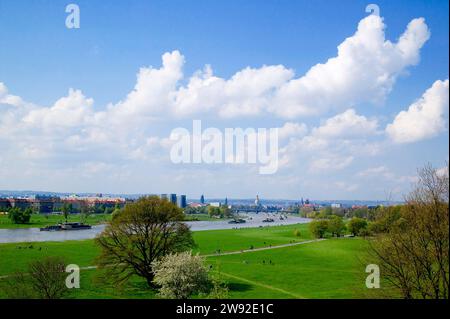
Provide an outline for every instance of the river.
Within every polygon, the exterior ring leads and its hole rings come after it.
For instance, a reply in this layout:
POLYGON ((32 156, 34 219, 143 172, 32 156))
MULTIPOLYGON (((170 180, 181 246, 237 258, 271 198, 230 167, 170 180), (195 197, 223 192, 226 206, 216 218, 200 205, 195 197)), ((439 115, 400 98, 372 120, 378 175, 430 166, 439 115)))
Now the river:
MULTIPOLYGON (((38 228, 4 229, 0 229, 0 243, 36 242, 78 240, 93 239, 104 230, 105 225, 95 225, 90 229, 84 230, 62 231, 42 231, 38 228)), ((310 221, 309 219, 294 216, 290 216, 284 220, 280 220, 277 216, 274 216, 275 221, 270 223, 262 222, 267 216, 252 214, 248 216, 252 219, 247 219, 247 222, 242 224, 229 224, 227 220, 213 221, 194 221, 186 222, 190 227, 192 231, 214 230, 240 228, 267 226, 288 225, 293 224, 306 223, 310 221)))

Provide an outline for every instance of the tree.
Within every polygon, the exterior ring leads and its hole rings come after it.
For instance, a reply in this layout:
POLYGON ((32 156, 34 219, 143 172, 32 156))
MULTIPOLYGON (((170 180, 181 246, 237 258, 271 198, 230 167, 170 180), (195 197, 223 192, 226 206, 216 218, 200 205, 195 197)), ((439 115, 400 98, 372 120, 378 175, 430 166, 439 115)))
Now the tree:
POLYGON ((446 172, 438 172, 429 164, 419 171, 419 180, 415 188, 406 198, 406 204, 399 210, 400 216, 388 224, 386 231, 377 235, 370 245, 370 253, 380 267, 380 272, 386 280, 399 290, 404 298, 439 298, 448 299, 449 274, 449 180, 448 163, 446 172))
POLYGON ((64 261, 61 257, 46 257, 42 260, 34 261, 28 265, 27 273, 23 272, 18 272, 6 279, 6 293, 9 298, 29 299, 29 298, 52 299, 61 299, 68 291, 65 282, 67 274, 65 270, 66 265, 64 261))
POLYGON ((307 206, 303 206, 300 210, 300 215, 303 217, 309 217, 310 215, 310 214, 314 213, 314 209, 311 207, 307 206))
POLYGON ((333 215, 328 222, 328 232, 330 232, 333 236, 336 235, 336 237, 340 237, 342 233, 343 233, 345 229, 345 225, 342 218, 339 216, 333 215))
POLYGON ((355 236, 357 236, 362 235, 363 231, 364 231, 367 229, 367 225, 368 225, 366 220, 361 218, 355 217, 354 217, 349 221, 348 226, 348 230, 355 236))
POLYGON ((72 212, 72 206, 71 202, 70 204, 68 203, 64 203, 62 206, 61 210, 63 214, 65 221, 67 222, 69 214, 72 212))
POLYGON ((9 210, 8 215, 13 224, 24 224, 29 223, 30 219, 31 219, 32 211, 30 208, 25 208, 27 209, 23 210, 17 207, 14 207, 9 210))
POLYGON ((368 228, 371 233, 384 233, 388 231, 401 217, 401 213, 402 205, 397 205, 395 206, 381 207, 374 210, 375 216, 373 221, 369 224, 368 228))
POLYGON ((368 216, 368 209, 365 207, 360 207, 362 208, 357 208, 352 212, 352 216, 360 218, 367 218, 368 216))
POLYGON ((319 238, 323 238, 328 228, 328 221, 326 220, 315 220, 311 222, 310 221, 309 227, 310 231, 313 235, 314 237, 319 238))
POLYGON ((198 255, 193 256, 190 252, 181 252, 183 253, 169 254, 152 263, 155 275, 154 279, 154 283, 160 286, 159 293, 161 297, 166 298, 185 299, 196 293, 203 292, 207 290, 210 283, 208 276, 208 272, 204 264, 204 258, 198 255))
POLYGON ((222 215, 222 211, 221 210, 219 207, 209 206, 208 207, 208 214, 212 217, 216 216, 220 216, 222 215))
POLYGON ((229 205, 225 205, 220 208, 221 212, 221 216, 224 216, 226 218, 232 217, 233 215, 232 210, 227 206, 229 205))
POLYGON ((46 257, 42 260, 39 260, 31 263, 29 266, 30 284, 39 297, 45 299, 60 299, 68 292, 65 282, 67 274, 65 271, 66 265, 64 261, 61 257, 46 257))
POLYGON ((123 283, 135 274, 145 278, 150 287, 154 277, 153 262, 167 254, 188 250, 194 246, 192 234, 188 226, 181 222, 184 216, 181 210, 177 206, 166 200, 162 200, 155 196, 141 198, 135 202, 127 205, 116 215, 101 234, 95 240, 101 249, 101 253, 97 260, 98 267, 106 272, 106 276, 118 283, 123 283))

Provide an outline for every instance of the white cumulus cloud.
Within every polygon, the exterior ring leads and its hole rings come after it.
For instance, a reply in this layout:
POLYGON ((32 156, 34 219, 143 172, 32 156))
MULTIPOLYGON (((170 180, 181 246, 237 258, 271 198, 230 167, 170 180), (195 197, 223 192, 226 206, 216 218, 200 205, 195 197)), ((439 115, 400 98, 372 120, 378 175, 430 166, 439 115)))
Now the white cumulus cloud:
POLYGON ((409 106, 408 110, 400 112, 395 118, 393 122, 386 127, 386 132, 393 141, 397 143, 411 143, 433 137, 445 130, 448 123, 445 115, 448 114, 449 104, 449 79, 444 81, 438 80, 423 94, 421 98, 409 106))

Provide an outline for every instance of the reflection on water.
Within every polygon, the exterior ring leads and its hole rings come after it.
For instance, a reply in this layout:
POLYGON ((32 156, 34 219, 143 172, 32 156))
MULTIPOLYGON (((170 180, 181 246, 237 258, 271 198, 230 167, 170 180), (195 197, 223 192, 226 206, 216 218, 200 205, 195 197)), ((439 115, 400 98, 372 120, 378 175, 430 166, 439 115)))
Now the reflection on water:
MULTIPOLYGON (((97 225, 89 229, 83 230, 61 231, 40 231, 39 228, 13 229, 0 229, 0 243, 27 242, 58 241, 74 240, 93 239, 98 234, 102 232, 106 225, 97 225)), ((271 223, 266 223, 262 221, 266 216, 252 214, 245 224, 229 224, 228 221, 197 221, 185 222, 190 226, 192 231, 227 229, 266 226, 284 225, 309 222, 309 219, 290 216, 284 220, 279 220, 278 217, 274 217, 275 221, 271 223)))

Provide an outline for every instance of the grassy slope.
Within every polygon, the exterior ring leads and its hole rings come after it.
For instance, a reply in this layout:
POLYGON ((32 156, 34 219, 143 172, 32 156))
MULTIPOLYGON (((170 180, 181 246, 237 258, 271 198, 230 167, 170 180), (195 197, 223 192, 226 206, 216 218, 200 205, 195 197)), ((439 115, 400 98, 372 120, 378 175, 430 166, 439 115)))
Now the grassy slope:
MULTIPOLYGON (((10 220, 7 215, 0 215, 0 229, 28 228, 33 228, 44 227, 48 225, 54 225, 61 222, 64 222, 64 217, 61 215, 32 214, 30 222, 26 224, 13 224, 10 220)), ((111 216, 110 214, 93 214, 88 216, 85 222, 92 225, 103 223, 110 220, 111 216)), ((68 222, 80 222, 81 216, 80 214, 73 214, 68 216, 68 222)))
POLYGON ((365 240, 357 238, 347 238, 343 239, 331 239, 326 241, 267 251, 262 251, 251 253, 208 258, 208 262, 213 265, 213 269, 217 271, 233 285, 240 285, 241 288, 231 292, 231 298, 352 298, 377 297, 379 292, 365 288, 365 265, 358 259, 364 255, 367 244, 365 240))

